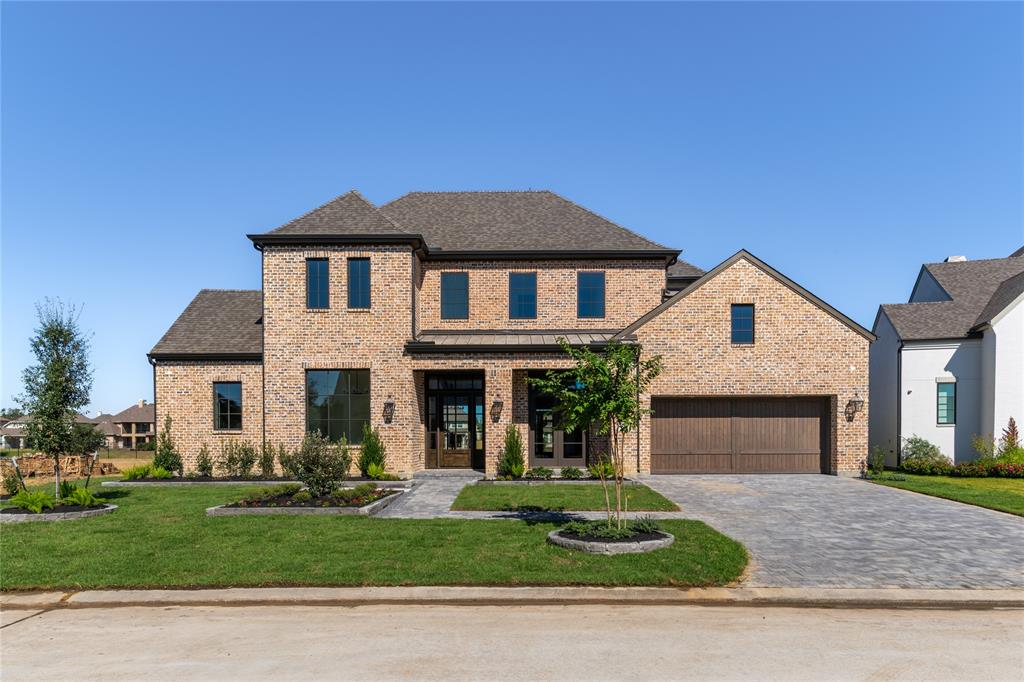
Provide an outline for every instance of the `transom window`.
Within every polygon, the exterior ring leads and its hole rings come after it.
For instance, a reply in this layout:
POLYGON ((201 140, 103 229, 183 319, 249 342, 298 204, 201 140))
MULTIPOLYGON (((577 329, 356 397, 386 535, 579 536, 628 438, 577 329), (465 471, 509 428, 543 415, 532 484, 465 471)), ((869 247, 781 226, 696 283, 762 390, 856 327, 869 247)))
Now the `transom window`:
POLYGON ((446 272, 441 274, 441 318, 448 320, 464 320, 469 318, 468 272, 446 272))
POLYGON ((306 260, 306 304, 308 309, 325 309, 329 307, 329 263, 327 258, 311 258, 306 260))
POLYGON ((370 419, 370 370, 306 370, 306 399, 307 431, 312 432, 318 431, 334 442, 344 437, 349 444, 361 444, 363 427, 370 419))
POLYGON ((605 272, 577 272, 577 317, 582 318, 603 318, 605 314, 605 272))
POLYGON ((514 319, 535 319, 537 315, 537 277, 535 272, 510 272, 509 277, 509 318, 514 319))
POLYGON ((242 382, 213 382, 214 404, 214 430, 240 430, 242 426, 242 382))
POLYGON ((733 304, 731 307, 731 340, 733 344, 754 344, 755 319, 754 304, 733 304))
POLYGON ((348 263, 348 309, 366 309, 370 308, 371 295, 370 264, 369 258, 349 258, 348 263))
POLYGON ((956 423, 956 383, 950 382, 941 382, 937 384, 937 424, 944 425, 951 425, 956 423))

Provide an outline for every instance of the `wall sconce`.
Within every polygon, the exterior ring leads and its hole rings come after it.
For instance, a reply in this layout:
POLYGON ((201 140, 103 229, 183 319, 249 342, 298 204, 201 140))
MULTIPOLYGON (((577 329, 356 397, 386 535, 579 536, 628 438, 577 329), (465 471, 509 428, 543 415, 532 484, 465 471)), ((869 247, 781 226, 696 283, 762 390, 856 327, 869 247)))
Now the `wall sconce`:
POLYGON ((497 423, 500 421, 501 414, 503 409, 503 400, 494 400, 492 404, 491 411, 491 416, 492 422, 497 423))
POLYGON ((395 410, 395 401, 392 395, 389 394, 383 405, 383 417, 386 424, 392 423, 395 410))
POLYGON ((856 413, 863 411, 864 401, 856 392, 854 397, 847 402, 845 409, 845 415, 848 422, 853 422, 856 413))

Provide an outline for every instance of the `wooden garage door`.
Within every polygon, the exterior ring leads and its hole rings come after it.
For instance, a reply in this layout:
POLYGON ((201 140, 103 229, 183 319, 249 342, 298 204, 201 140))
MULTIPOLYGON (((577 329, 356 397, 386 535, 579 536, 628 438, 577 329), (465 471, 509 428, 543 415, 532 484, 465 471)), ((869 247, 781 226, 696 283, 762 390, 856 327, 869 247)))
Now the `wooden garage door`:
POLYGON ((654 398, 652 402, 651 441, 651 473, 819 473, 823 471, 823 445, 828 443, 825 399, 815 398, 654 398))

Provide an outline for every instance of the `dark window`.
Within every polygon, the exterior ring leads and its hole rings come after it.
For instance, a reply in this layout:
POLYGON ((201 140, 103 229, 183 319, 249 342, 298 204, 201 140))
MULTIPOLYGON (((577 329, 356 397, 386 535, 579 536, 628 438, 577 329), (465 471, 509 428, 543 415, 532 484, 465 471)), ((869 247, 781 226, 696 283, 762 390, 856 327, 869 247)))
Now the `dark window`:
POLYGON ((731 339, 733 344, 754 344, 754 304, 735 304, 731 306, 731 339))
POLYGON ((238 382, 215 382, 213 386, 214 394, 214 430, 240 430, 242 426, 242 384, 238 382))
POLYGON ((944 425, 951 425, 956 423, 956 384, 952 382, 945 382, 941 383, 937 383, 937 424, 944 425))
POLYGON ((603 318, 605 314, 605 272, 577 272, 577 314, 579 318, 603 318))
POLYGON ((329 307, 329 264, 327 259, 321 258, 306 259, 307 309, 325 309, 329 307))
POLYGON ((356 309, 370 309, 370 289, 371 285, 370 274, 370 260, 366 258, 349 258, 348 263, 348 307, 356 309))
POLYGON ((441 274, 441 318, 460 320, 468 319, 469 302, 468 297, 468 272, 447 272, 441 274))
POLYGON ((338 441, 344 436, 349 444, 361 444, 363 427, 370 420, 370 370, 306 370, 306 397, 307 431, 311 432, 318 431, 333 441, 338 441))
POLYGON ((536 272, 512 272, 509 276, 509 318, 514 319, 535 319, 537 314, 536 272))

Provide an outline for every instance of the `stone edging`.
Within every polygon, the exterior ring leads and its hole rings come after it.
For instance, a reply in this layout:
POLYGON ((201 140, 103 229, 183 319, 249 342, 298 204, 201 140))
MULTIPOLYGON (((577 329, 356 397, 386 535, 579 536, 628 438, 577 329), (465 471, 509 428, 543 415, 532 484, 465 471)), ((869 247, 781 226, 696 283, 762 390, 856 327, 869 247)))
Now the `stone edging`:
MULTIPOLYGON (((481 479, 475 482, 475 485, 533 485, 556 484, 585 485, 600 485, 600 480, 596 479, 567 479, 553 478, 551 479, 529 479, 507 480, 481 479)), ((629 486, 636 485, 642 485, 640 482, 629 479, 624 479, 624 484, 629 486)), ((615 485, 610 480, 608 485, 615 485)))
MULTIPOLYGON (((109 487, 171 487, 204 486, 247 485, 276 486, 275 485, 298 483, 298 481, 290 480, 269 480, 257 479, 238 481, 201 481, 184 479, 184 480, 148 481, 102 481, 100 486, 109 487)), ((415 483, 410 480, 401 480, 399 481, 374 481, 378 488, 395 489, 410 489, 415 483)), ((368 481, 352 481, 348 480, 343 483, 357 485, 368 481)))
POLYGON ((560 530, 550 531, 547 537, 550 543, 563 547, 589 553, 611 555, 633 553, 645 553, 670 546, 674 543, 675 538, 672 534, 662 531, 658 532, 666 537, 652 540, 645 540, 634 542, 614 542, 586 541, 564 537, 560 535, 560 530))
POLYGON ((105 504, 100 508, 69 512, 31 514, 33 513, 19 514, 0 514, 0 524, 34 522, 55 521, 72 520, 92 517, 111 513, 117 509, 117 505, 111 504, 105 504))
POLYGON ((398 499, 405 490, 397 489, 393 493, 362 507, 229 507, 224 504, 206 509, 206 516, 236 516, 259 515, 353 515, 370 516, 375 515, 398 499))

